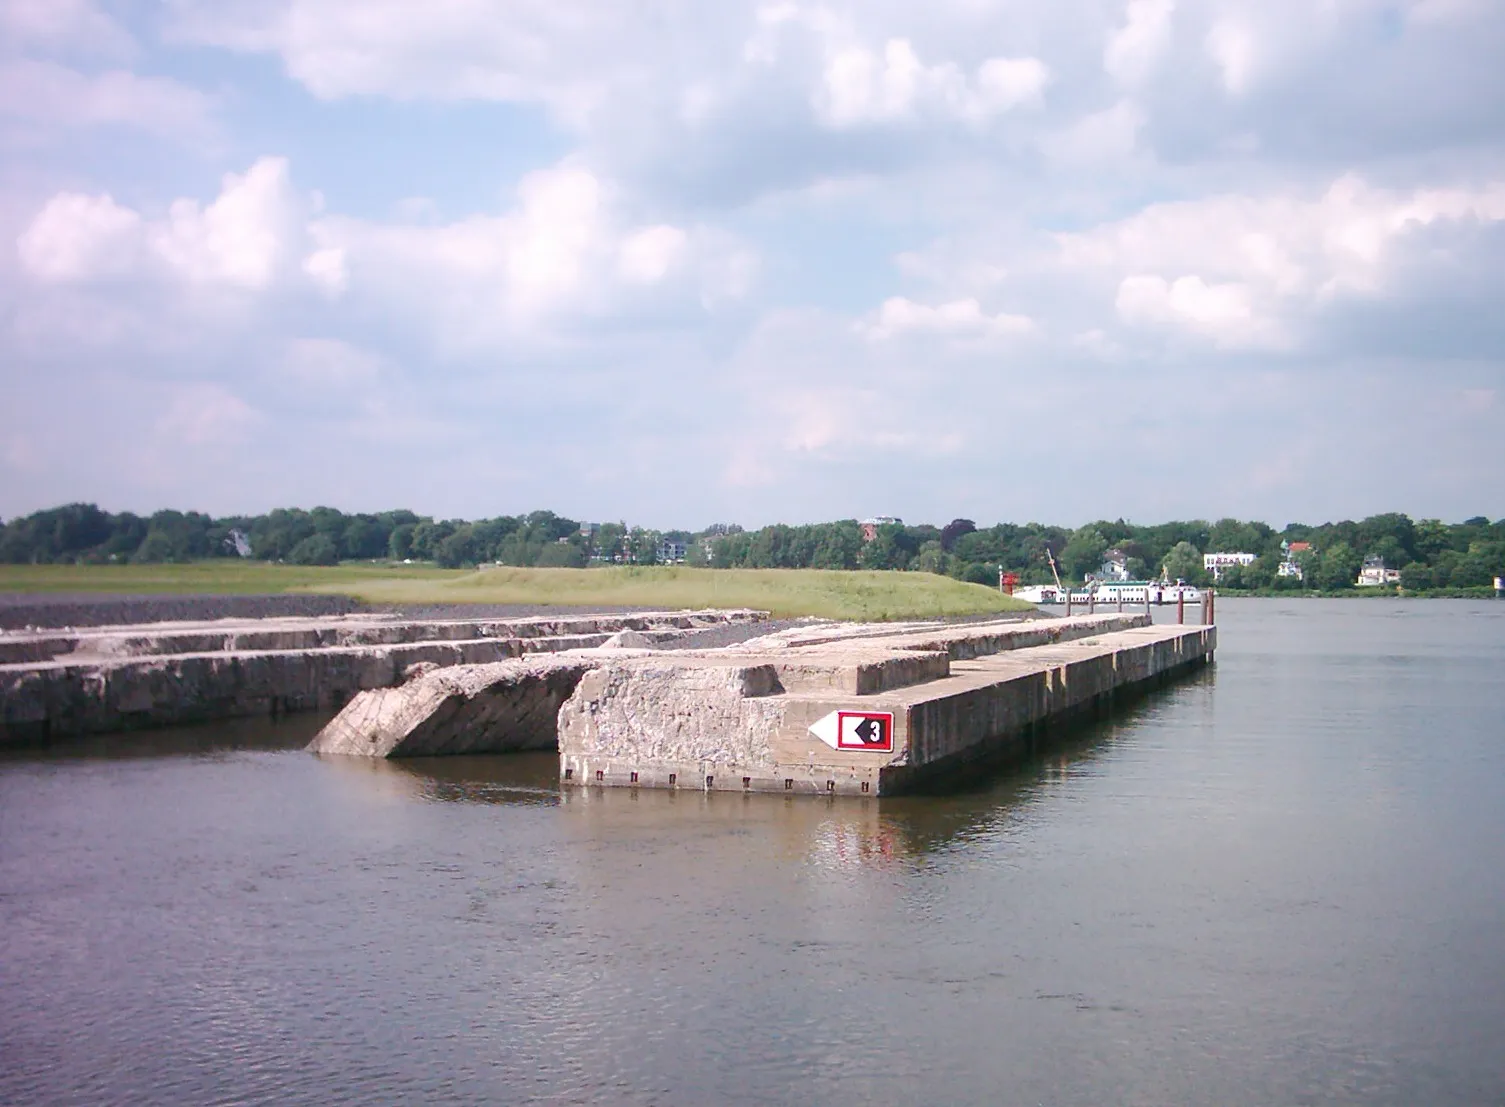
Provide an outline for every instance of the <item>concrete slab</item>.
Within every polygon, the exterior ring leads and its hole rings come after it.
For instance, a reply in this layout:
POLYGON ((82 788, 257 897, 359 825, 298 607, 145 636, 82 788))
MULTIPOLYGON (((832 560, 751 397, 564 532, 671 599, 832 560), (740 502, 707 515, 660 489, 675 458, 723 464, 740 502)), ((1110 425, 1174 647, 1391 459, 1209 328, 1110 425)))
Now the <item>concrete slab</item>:
POLYGON ((761 621, 765 613, 739 610, 590 614, 498 620, 412 619, 376 615, 203 622, 93 628, 71 632, 11 632, 0 639, 0 745, 47 741, 69 736, 298 711, 338 709, 360 692, 403 684, 412 666, 446 667, 495 663, 539 653, 558 653, 601 646, 614 635, 631 632, 636 642, 660 643, 710 627, 761 621))
MULTIPOLYGON (((714 790, 887 795, 912 789, 976 760, 1026 752, 1040 730, 1110 706, 1115 698, 1137 692, 1212 660, 1216 628, 1139 625, 986 654, 996 632, 984 627, 970 643, 964 630, 940 636, 949 651, 973 657, 956 661, 943 651, 911 655, 937 659, 934 679, 896 684, 863 696, 846 689, 784 686, 786 652, 746 653, 736 665, 715 658, 668 666, 657 656, 603 665, 584 675, 558 715, 562 781, 565 785, 692 788, 714 790), (832 748, 809 730, 818 721, 839 712, 882 717, 891 744, 882 750, 832 748)), ((887 655, 907 640, 901 637, 869 643, 869 654, 887 655)), ((830 661, 835 672, 861 648, 856 641, 830 661)), ((807 659, 818 670, 814 650, 807 659)))

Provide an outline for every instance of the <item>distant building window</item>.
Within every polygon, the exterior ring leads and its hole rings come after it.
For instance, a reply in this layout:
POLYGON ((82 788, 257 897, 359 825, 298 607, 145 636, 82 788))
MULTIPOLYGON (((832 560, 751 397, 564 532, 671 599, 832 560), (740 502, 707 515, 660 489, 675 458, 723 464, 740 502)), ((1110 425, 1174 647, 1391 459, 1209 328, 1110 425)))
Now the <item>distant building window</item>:
POLYGON ((684 561, 687 550, 686 542, 665 540, 660 543, 657 552, 657 560, 661 563, 679 563, 684 561))
POLYGON ((1211 575, 1214 580, 1219 580, 1226 569, 1236 566, 1241 567, 1251 564, 1258 558, 1256 554, 1242 552, 1216 552, 1204 554, 1204 570, 1211 575))

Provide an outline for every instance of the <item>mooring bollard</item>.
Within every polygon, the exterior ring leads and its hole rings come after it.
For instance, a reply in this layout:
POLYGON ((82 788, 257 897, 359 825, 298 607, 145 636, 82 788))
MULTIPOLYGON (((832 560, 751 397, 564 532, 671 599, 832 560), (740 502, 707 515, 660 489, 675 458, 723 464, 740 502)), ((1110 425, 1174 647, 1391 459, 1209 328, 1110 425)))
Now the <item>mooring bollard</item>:
POLYGON ((1095 590, 1089 590, 1088 595, 1088 600, 1089 614, 1095 614, 1095 604, 1096 594, 1095 590))
POLYGON ((1204 593, 1202 617, 1203 625, 1212 625, 1214 621, 1215 592, 1212 588, 1208 588, 1204 593))
POLYGON ((1184 625, 1185 605, 1185 597, 1184 590, 1178 587, 1177 594, 1177 625, 1184 625))

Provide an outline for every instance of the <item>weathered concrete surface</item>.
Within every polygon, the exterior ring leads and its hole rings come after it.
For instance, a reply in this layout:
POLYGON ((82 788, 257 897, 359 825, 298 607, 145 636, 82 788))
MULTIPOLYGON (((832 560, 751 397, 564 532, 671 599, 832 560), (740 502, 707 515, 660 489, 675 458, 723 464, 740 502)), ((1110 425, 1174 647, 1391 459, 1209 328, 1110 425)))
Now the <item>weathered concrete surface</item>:
POLYGON ((317 619, 287 619, 108 628, 68 633, 6 634, 0 640, 12 657, 32 652, 34 660, 0 664, 0 745, 112 731, 297 711, 338 708, 359 692, 401 684, 413 664, 445 667, 494 663, 537 653, 554 653, 603 645, 614 635, 632 635, 631 642, 655 644, 708 627, 763 619, 761 612, 733 611, 644 613, 492 620, 413 620, 367 615, 317 619))
MULTIPOLYGON (((843 627, 802 627, 774 637, 776 644, 666 653, 623 647, 573 650, 549 656, 428 672, 399 687, 365 692, 352 701, 309 746, 315 752, 390 757, 558 748, 564 784, 892 795, 976 761, 1026 752, 1046 729, 1211 660, 1215 628, 1150 626, 1142 615, 1102 615, 1044 622, 878 627, 867 637, 843 627), (811 724, 839 709, 891 713, 893 750, 835 750, 809 733, 811 724)), ((624 647, 638 640, 622 634, 624 647)))
POLYGON ((557 748, 556 721, 561 706, 598 660, 580 655, 537 655, 529 658, 427 671, 399 687, 362 691, 318 734, 308 748, 317 753, 386 757, 402 757, 557 748))
MULTIPOLYGON (((738 647, 655 655, 650 662, 638 656, 664 633, 627 628, 599 642, 577 642, 569 655, 574 675, 639 657, 632 670, 637 682, 625 693, 624 708, 646 719, 661 708, 672 712, 686 699, 701 706, 688 714, 700 722, 702 736, 714 736, 747 713, 746 727, 753 727, 754 707, 717 712, 718 695, 731 695, 742 706, 766 675, 766 693, 823 693, 833 695, 869 695, 943 677, 949 672, 948 630, 933 623, 889 624, 846 624, 824 623, 757 640, 772 643, 765 649, 738 647), (931 649, 909 649, 904 634, 923 639, 931 649)), ((525 690, 544 670, 513 666, 482 665, 406 683, 385 680, 353 698, 309 747, 316 752, 386 757, 416 756, 447 752, 500 752, 555 743, 553 731, 541 738, 538 705, 525 690), (505 722, 509 709, 518 712, 514 735, 505 722)), ((1043 628, 1021 637, 1019 621, 970 625, 978 649, 1007 649, 1018 643, 1088 633, 1108 625, 1131 625, 1133 617, 1042 621, 1043 628)))
POLYGON ((205 653, 320 649, 334 647, 491 639, 555 638, 628 631, 663 636, 719 625, 762 621, 764 613, 742 610, 719 612, 651 612, 628 614, 588 614, 507 619, 410 619, 386 614, 360 614, 316 618, 290 617, 259 620, 233 619, 88 628, 76 630, 13 631, 0 633, 0 664, 32 663, 53 660, 88 660, 205 653))
POLYGON ((559 713, 560 778, 567 784, 705 788, 709 790, 889 794, 907 790, 980 759, 1016 756, 1030 749, 1043 729, 1104 708, 1114 700, 1209 662, 1215 646, 1215 627, 1146 626, 1143 617, 1127 617, 1130 624, 1079 635, 1080 622, 1045 643, 979 625, 926 633, 924 643, 905 636, 796 649, 796 670, 784 650, 760 655, 740 650, 741 658, 630 659, 602 664, 582 679, 559 713), (895 684, 867 693, 785 683, 792 671, 842 670, 879 653, 936 658, 934 679, 895 684), (888 712, 893 716, 893 751, 835 750, 809 733, 810 724, 837 710, 888 712), (927 643, 939 647, 928 654, 906 648, 927 643))

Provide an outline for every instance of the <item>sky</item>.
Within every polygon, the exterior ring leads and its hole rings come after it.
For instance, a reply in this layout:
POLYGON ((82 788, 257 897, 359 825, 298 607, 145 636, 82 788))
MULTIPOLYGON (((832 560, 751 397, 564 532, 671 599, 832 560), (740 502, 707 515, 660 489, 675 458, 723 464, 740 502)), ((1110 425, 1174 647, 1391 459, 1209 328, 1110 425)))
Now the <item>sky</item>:
POLYGON ((1505 2, 1485 0, 873 0, 847 4, 667 0, 0 0, 0 477, 0 517, 79 500, 142 513, 169 506, 225 514, 317 505, 473 518, 541 509, 660 528, 896 515, 913 522, 1213 518, 1316 522, 1394 510, 1450 520, 1505 512, 1505 2))

